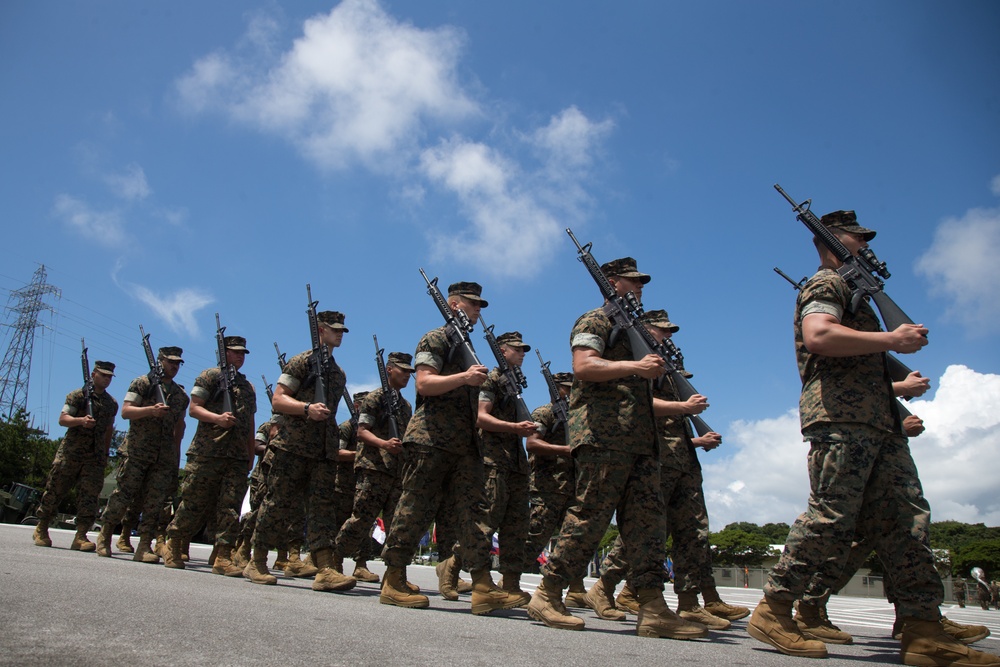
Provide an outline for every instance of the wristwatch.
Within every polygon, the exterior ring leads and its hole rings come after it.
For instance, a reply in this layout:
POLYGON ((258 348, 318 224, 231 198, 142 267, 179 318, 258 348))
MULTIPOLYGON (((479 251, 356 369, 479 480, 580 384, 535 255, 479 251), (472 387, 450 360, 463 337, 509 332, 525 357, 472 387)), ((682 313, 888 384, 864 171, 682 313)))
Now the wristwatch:
POLYGON ((309 416, 309 409, 311 405, 311 403, 305 403, 304 406, 304 416, 307 417, 309 416))

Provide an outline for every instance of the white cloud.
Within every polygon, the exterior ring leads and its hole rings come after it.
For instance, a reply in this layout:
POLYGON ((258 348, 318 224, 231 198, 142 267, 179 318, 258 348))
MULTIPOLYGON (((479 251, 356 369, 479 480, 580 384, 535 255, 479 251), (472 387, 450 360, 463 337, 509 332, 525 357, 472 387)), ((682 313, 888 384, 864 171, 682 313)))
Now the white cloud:
MULTIPOLYGON (((215 109, 242 123, 287 137, 310 160, 323 167, 342 168, 357 159, 371 166, 393 168, 399 165, 397 152, 411 150, 429 122, 452 122, 477 113, 477 106, 463 91, 457 81, 456 68, 464 37, 456 28, 421 29, 390 17, 375 0, 344 0, 326 15, 318 15, 305 22, 302 34, 288 51, 276 58, 266 56, 271 49, 245 49, 244 56, 218 51, 197 61, 190 72, 176 83, 182 105, 193 112, 215 109)), ((255 44, 270 43, 275 26, 258 17, 252 24, 245 41, 255 44)))
POLYGON ((1000 196, 1000 175, 996 175, 991 182, 991 192, 995 195, 1000 196))
POLYGON ((159 294, 142 285, 127 283, 122 287, 133 296, 144 303, 176 333, 185 333, 192 337, 197 337, 199 329, 195 315, 197 311, 212 303, 214 299, 205 291, 195 288, 184 288, 168 294, 159 294))
MULTIPOLYGON (((925 494, 931 504, 934 521, 951 519, 970 523, 983 522, 989 525, 1000 525, 1000 504, 995 477, 991 472, 1000 468, 1000 375, 978 373, 959 364, 947 368, 937 384, 933 399, 912 401, 908 408, 924 420, 926 432, 910 441, 911 452, 918 467, 925 494)), ((713 531, 735 521, 791 523, 805 509, 809 491, 806 457, 810 446, 801 439, 797 410, 793 409, 780 417, 732 424, 724 446, 733 452, 729 458, 704 465, 705 490, 713 531)))
POLYGON ((53 214, 66 225, 87 239, 108 247, 117 247, 125 243, 124 221, 120 212, 116 210, 99 211, 95 209, 85 202, 66 194, 59 194, 54 201, 53 214))
POLYGON ((148 184, 144 171, 141 166, 133 163, 128 166, 124 172, 105 174, 104 180, 118 198, 130 201, 140 201, 148 197, 153 192, 148 184))
POLYGON ((930 293, 945 300, 949 303, 945 315, 966 326, 970 335, 984 336, 1000 332, 1000 302, 995 291, 1000 282, 1000 262, 996 261, 1000 253, 1000 208, 977 208, 969 210, 962 218, 948 218, 939 225, 930 248, 916 261, 916 271, 930 281, 930 293))

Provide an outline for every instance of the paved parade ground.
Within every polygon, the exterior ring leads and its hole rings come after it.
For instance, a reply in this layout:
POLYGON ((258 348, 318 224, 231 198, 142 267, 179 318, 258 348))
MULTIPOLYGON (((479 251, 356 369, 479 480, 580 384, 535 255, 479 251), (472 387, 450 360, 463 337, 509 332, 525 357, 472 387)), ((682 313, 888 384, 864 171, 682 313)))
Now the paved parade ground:
MULTIPOLYGON (((32 527, 1 524, 0 529, 0 665, 316 665, 568 665, 722 665, 785 666, 814 664, 806 659, 786 657, 748 637, 745 618, 726 632, 713 632, 709 639, 689 642, 640 638, 634 635, 634 617, 622 623, 599 620, 590 610, 572 610, 587 621, 585 632, 551 630, 530 619, 522 608, 480 617, 470 615, 468 596, 451 603, 437 595, 434 567, 410 566, 409 577, 432 599, 429 610, 408 610, 378 604, 378 584, 360 584, 347 594, 315 593, 307 580, 280 578, 277 586, 255 586, 243 579, 213 575, 206 564, 210 548, 192 544, 192 560, 185 571, 132 562, 130 554, 116 554, 111 560, 69 550, 73 532, 50 529, 54 548, 36 548, 31 541, 32 527)), ((881 599, 834 597, 828 606, 831 619, 856 638, 853 646, 831 646, 827 665, 866 662, 898 664, 898 643, 889 638, 893 609, 881 599)), ((1000 654, 1000 611, 947 606, 943 612, 956 621, 989 625, 993 635, 975 645, 978 649, 1000 654)), ((725 601, 752 607, 762 596, 758 589, 721 588, 725 601)), ((521 584, 532 591, 540 577, 526 574, 521 584)), ((370 568, 381 575, 382 563, 371 561, 370 568)), ((675 609, 676 599, 668 588, 667 601, 675 609)))

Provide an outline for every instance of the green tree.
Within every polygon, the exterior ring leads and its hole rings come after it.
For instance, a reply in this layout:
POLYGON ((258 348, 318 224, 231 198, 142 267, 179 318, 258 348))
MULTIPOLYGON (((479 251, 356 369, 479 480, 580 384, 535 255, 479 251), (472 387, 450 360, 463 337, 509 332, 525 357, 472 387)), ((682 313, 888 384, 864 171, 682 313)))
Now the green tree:
POLYGON ((728 565, 742 567, 760 567, 766 558, 777 555, 776 551, 771 548, 769 540, 765 536, 744 531, 731 529, 727 526, 724 530, 710 536, 713 553, 713 562, 718 565, 728 565))
POLYGON ((43 486, 59 443, 46 437, 43 432, 30 426, 28 413, 20 410, 10 420, 4 419, 0 422, 0 484, 5 486, 14 481, 37 487, 43 486))
POLYGON ((986 572, 988 577, 992 579, 997 578, 1000 573, 1000 539, 990 539, 967 543, 956 551, 952 559, 952 568, 956 575, 967 577, 972 567, 982 567, 986 572))

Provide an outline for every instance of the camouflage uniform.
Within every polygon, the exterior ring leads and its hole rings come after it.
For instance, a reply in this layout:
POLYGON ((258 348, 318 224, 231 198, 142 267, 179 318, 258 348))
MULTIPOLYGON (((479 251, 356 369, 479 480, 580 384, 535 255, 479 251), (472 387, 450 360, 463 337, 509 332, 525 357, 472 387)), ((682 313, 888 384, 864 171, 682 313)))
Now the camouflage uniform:
MULTIPOLYGON (((256 410, 256 394, 253 386, 242 373, 238 372, 230 390, 236 424, 228 429, 206 422, 198 421, 195 434, 187 451, 186 475, 182 485, 181 502, 167 530, 169 539, 190 539, 198 530, 205 519, 215 527, 215 544, 232 546, 237 538, 240 505, 246 492, 249 457, 248 448, 254 432, 254 417, 256 410)), ((212 413, 223 414, 223 393, 219 390, 221 370, 216 366, 205 370, 196 378, 191 395, 204 401, 204 408, 212 413)))
MULTIPOLYGON (((161 384, 170 412, 165 418, 150 417, 130 420, 127 455, 119 468, 117 487, 111 496, 102 517, 102 522, 116 525, 128 515, 133 515, 141 509, 141 519, 137 531, 142 535, 152 535, 156 532, 158 520, 165 501, 176 490, 179 462, 175 431, 176 424, 183 420, 190 399, 180 384, 164 379, 161 384)), ((142 375, 132 381, 124 400, 137 407, 154 405, 153 388, 148 376, 142 375)))
MULTIPOLYGON (((273 414, 271 419, 261 424, 257 429, 255 436, 255 441, 265 446, 265 453, 259 457, 251 473, 249 483, 249 499, 250 511, 240 518, 240 541, 249 544, 256 526, 259 509, 267 490, 266 481, 274 455, 269 445, 271 438, 270 432, 278 416, 273 414)), ((300 526, 303 521, 298 521, 300 526)))
MULTIPOLYGON (((402 491, 400 477, 401 457, 362 442, 354 464, 357 482, 352 514, 343 524, 336 539, 335 554, 352 557, 362 549, 371 550, 370 532, 374 521, 381 513, 387 534, 391 529, 394 513, 402 491)), ((377 388, 364 398, 359 409, 359 422, 378 437, 386 440, 390 438, 387 413, 382 388, 377 388)), ((412 407, 406 399, 400 396, 399 432, 404 433, 412 415, 412 407)))
MULTIPOLYGON (((305 414, 299 415, 282 414, 278 426, 278 431, 271 443, 274 453, 266 483, 267 492, 259 510, 256 530, 253 537, 254 551, 263 553, 272 548, 284 547, 288 543, 289 531, 296 531, 295 521, 301 523, 302 507, 309 505, 306 518, 308 547, 311 552, 331 547, 340 526, 335 497, 338 452, 340 448, 340 434, 336 419, 336 409, 346 384, 346 374, 332 357, 325 378, 326 404, 331 413, 328 419, 320 422, 309 419, 305 414)), ((311 403, 315 397, 315 379, 312 360, 312 350, 308 350, 293 357, 286 366, 278 381, 295 400, 311 403)))
MULTIPOLYGON (((708 517, 703 493, 701 468, 691 438, 688 421, 684 415, 667 415, 658 418, 657 425, 662 445, 661 491, 665 504, 663 518, 666 536, 673 536, 674 591, 678 594, 712 591, 716 588, 712 572, 708 517)), ((627 567, 620 534, 601 566, 601 576, 609 583, 617 583, 627 576, 627 567)), ((681 398, 668 374, 659 385, 654 385, 653 397, 676 403, 681 398)))
MULTIPOLYGON (((118 410, 118 402, 106 391, 99 393, 94 391, 91 396, 92 413, 96 423, 92 430, 77 426, 69 427, 56 452, 41 500, 36 512, 40 522, 47 524, 58 511, 58 506, 75 484, 77 489, 76 525, 78 529, 89 530, 96 518, 99 505, 99 496, 103 487, 105 466, 107 462, 106 436, 113 426, 118 410)), ((85 410, 85 402, 82 388, 68 393, 61 412, 73 417, 81 416, 85 410)))
POLYGON ((797 357, 803 386, 800 402, 800 417, 804 439, 810 442, 809 469, 811 488, 808 510, 797 518, 790 531, 782 557, 770 573, 764 594, 782 602, 801 597, 815 574, 821 583, 810 592, 819 599, 829 594, 828 589, 844 569, 855 533, 861 527, 872 540, 872 546, 895 574, 898 615, 933 621, 940 619, 939 606, 943 600, 943 589, 926 536, 927 504, 915 505, 910 501, 921 492, 918 476, 905 439, 899 438, 900 423, 883 353, 838 358, 809 353, 803 342, 802 320, 809 313, 826 313, 837 317, 842 325, 858 331, 881 332, 878 317, 865 299, 854 314, 850 312, 851 292, 846 282, 832 269, 822 269, 804 285, 798 296, 794 328, 797 357))
MULTIPOLYGON (((604 382, 587 382, 575 377, 569 401, 569 433, 576 473, 575 498, 568 511, 549 561, 542 569, 546 582, 559 589, 564 588, 571 580, 582 577, 612 518, 616 514, 632 573, 632 583, 638 589, 663 590, 663 566, 665 541, 662 495, 660 491, 660 446, 653 412, 650 382, 636 375, 604 382)), ((573 326, 570 345, 596 350, 604 359, 613 361, 634 360, 628 336, 620 335, 611 343, 612 323, 601 307, 583 314, 573 326)))
MULTIPOLYGON (((434 518, 441 502, 446 503, 445 515, 454 515, 459 545, 455 548, 466 569, 471 571, 488 570, 491 542, 485 503, 482 451, 475 424, 478 414, 478 387, 462 386, 440 396, 418 396, 416 409, 403 438, 406 454, 403 472, 402 493, 382 555, 386 565, 393 567, 404 567, 410 563, 423 534, 434 518)), ((442 375, 450 375, 464 371, 457 359, 449 361, 449 344, 445 326, 426 333, 416 348, 414 366, 431 366, 442 375)))
MULTIPOLYGON (((339 534, 345 523, 353 516, 356 488, 355 461, 356 458, 348 461, 338 461, 336 465, 335 488, 335 498, 336 514, 338 525, 334 538, 339 534)), ((349 419, 339 424, 340 449, 353 452, 358 451, 357 425, 349 419)), ((372 555, 371 540, 360 540, 356 551, 347 555, 359 562, 366 562, 372 555)), ((372 526, 370 522, 368 526, 369 534, 372 526)))
MULTIPOLYGON (((498 569, 502 574, 513 573, 520 574, 523 570, 525 559, 525 542, 528 534, 529 512, 528 489, 528 463, 521 437, 513 433, 499 433, 480 429, 483 446, 485 470, 485 494, 489 509, 488 520, 491 535, 498 531, 500 565, 498 569)), ((492 403, 491 415, 505 422, 518 422, 515 401, 505 391, 502 377, 498 368, 494 368, 480 388, 479 401, 492 403)))
MULTIPOLYGON (((574 496, 575 489, 573 459, 569 457, 541 455, 533 453, 528 456, 530 471, 529 493, 530 503, 530 518, 523 571, 535 570, 537 557, 562 524, 574 496)), ((554 444, 566 443, 566 424, 558 421, 550 403, 536 409, 532 414, 532 419, 541 425, 543 438, 554 444)))

